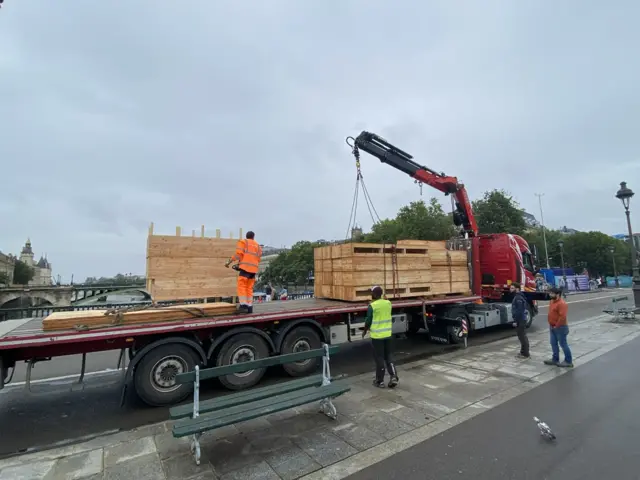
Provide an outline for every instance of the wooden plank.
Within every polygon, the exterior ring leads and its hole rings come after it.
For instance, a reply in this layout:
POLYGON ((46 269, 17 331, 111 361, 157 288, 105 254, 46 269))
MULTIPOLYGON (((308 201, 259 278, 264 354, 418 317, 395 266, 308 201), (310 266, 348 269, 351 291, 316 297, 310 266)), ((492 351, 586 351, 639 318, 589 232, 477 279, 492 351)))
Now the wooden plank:
MULTIPOLYGON (((322 383, 323 375, 316 375, 289 381, 260 388, 254 388, 247 391, 242 391, 219 398, 215 398, 199 402, 199 413, 205 413, 251 402, 311 387, 319 387, 322 383)), ((170 419, 178 419, 190 417, 193 412, 193 403, 182 405, 170 408, 170 419)))
POLYGON ((195 419, 184 419, 175 423, 172 429, 173 436, 177 438, 218 428, 245 420, 249 420, 310 403, 329 397, 335 397, 350 391, 351 387, 344 383, 335 382, 328 386, 310 388, 233 407, 200 416, 195 419))
POLYGON ((149 308, 131 311, 123 310, 120 318, 113 314, 107 315, 108 310, 96 310, 61 312, 55 312, 43 319, 42 323, 44 331, 73 329, 81 326, 85 328, 99 327, 113 325, 126 325, 158 322, 163 321, 177 321, 204 316, 212 316, 227 315, 235 313, 236 307, 233 303, 217 303, 176 305, 159 308, 149 308))
MULTIPOLYGON (((205 380, 237 373, 243 373, 255 369, 298 362, 304 360, 323 357, 324 353, 322 348, 294 353, 267 357, 252 361, 244 362, 205 369, 200 371, 200 379, 205 380)), ((195 371, 180 374, 176 376, 176 383, 186 383, 195 381, 195 371)), ((339 351, 339 345, 329 347, 329 352, 331 356, 339 351)))

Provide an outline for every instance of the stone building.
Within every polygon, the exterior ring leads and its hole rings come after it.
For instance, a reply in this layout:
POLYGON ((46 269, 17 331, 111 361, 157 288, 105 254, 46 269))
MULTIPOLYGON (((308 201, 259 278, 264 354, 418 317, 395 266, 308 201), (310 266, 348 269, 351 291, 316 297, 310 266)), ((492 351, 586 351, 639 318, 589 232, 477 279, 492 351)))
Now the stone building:
POLYGON ((5 281, 8 286, 13 282, 13 278, 15 263, 15 258, 13 255, 0 252, 0 285, 5 285, 5 281))
POLYGON ((19 260, 23 262, 30 267, 34 269, 34 277, 29 283, 29 285, 37 286, 44 285, 52 285, 52 267, 46 257, 41 256, 37 263, 35 259, 30 240, 28 238, 20 254, 19 260))

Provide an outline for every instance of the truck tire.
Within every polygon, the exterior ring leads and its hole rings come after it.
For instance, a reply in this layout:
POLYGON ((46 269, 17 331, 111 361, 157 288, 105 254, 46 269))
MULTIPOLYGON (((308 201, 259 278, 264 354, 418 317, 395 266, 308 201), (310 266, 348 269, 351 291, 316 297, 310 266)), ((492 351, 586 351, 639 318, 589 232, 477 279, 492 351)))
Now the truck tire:
MULTIPOLYGON (((224 343, 219 352, 216 359, 216 366, 228 365, 265 358, 269 356, 269 348, 266 342, 256 334, 250 333, 241 333, 230 338, 224 343)), ((240 390, 252 387, 260 381, 266 372, 266 367, 245 372, 227 375, 219 378, 220 383, 228 389, 233 390, 240 390)))
POLYGON ((532 306, 528 305, 525 311, 526 318, 525 327, 527 329, 531 327, 534 318, 532 306))
MULTIPOLYGON (((322 344, 320 336, 314 328, 306 325, 293 328, 287 335, 282 343, 281 354, 295 353, 305 351, 322 348, 322 344)), ((317 358, 294 363, 286 364, 282 366, 286 373, 293 377, 305 376, 317 370, 321 359, 317 358)))
POLYGON ((165 406, 177 403, 188 397, 193 391, 193 384, 175 384, 176 375, 194 370, 197 361, 195 352, 185 344, 173 343, 158 346, 149 352, 141 359, 134 372, 134 385, 136 393, 147 404, 153 406, 165 406))
POLYGON ((450 343, 453 344, 461 344, 464 340, 464 336, 459 336, 462 331, 461 322, 464 319, 467 323, 467 328, 469 325, 469 321, 468 316, 464 307, 456 307, 458 308, 453 308, 447 312, 447 316, 455 319, 460 321, 460 325, 449 326, 447 329, 450 343))

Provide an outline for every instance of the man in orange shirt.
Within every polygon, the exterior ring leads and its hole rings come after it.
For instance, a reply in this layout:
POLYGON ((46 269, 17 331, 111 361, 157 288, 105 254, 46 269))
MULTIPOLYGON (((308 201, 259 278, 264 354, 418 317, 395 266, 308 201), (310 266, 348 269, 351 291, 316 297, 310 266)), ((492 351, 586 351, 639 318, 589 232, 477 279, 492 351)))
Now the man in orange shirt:
POLYGON ((239 272, 237 283, 237 295, 240 306, 239 311, 243 313, 253 313, 253 290, 259 268, 259 264, 262 253, 262 248, 254 239, 255 235, 253 231, 246 232, 246 239, 238 241, 236 249, 235 255, 226 262, 225 266, 229 267, 233 261, 238 261, 238 265, 233 267, 239 272))
POLYGON ((548 321, 550 328, 550 341, 552 349, 552 359, 543 361, 547 365, 555 365, 561 367, 573 367, 572 358, 572 354, 567 342, 567 337, 569 333, 569 329, 567 320, 568 306, 562 297, 562 290, 554 287, 548 292, 551 298, 548 315, 548 321), (564 361, 560 363, 559 353, 560 347, 564 354, 564 361))

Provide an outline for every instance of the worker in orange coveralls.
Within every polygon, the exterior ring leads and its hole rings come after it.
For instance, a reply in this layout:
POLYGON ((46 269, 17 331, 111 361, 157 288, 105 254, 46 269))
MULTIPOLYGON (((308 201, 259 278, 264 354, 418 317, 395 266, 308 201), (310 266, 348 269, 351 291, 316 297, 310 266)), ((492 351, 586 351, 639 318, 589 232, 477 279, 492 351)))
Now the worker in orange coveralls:
POLYGON ((262 248, 254 239, 255 235, 253 231, 246 232, 246 239, 238 241, 236 249, 235 255, 226 262, 225 266, 228 267, 235 261, 239 263, 233 267, 239 272, 237 283, 237 293, 239 304, 239 311, 242 313, 253 313, 253 290, 259 268, 259 264, 262 253, 262 248))

